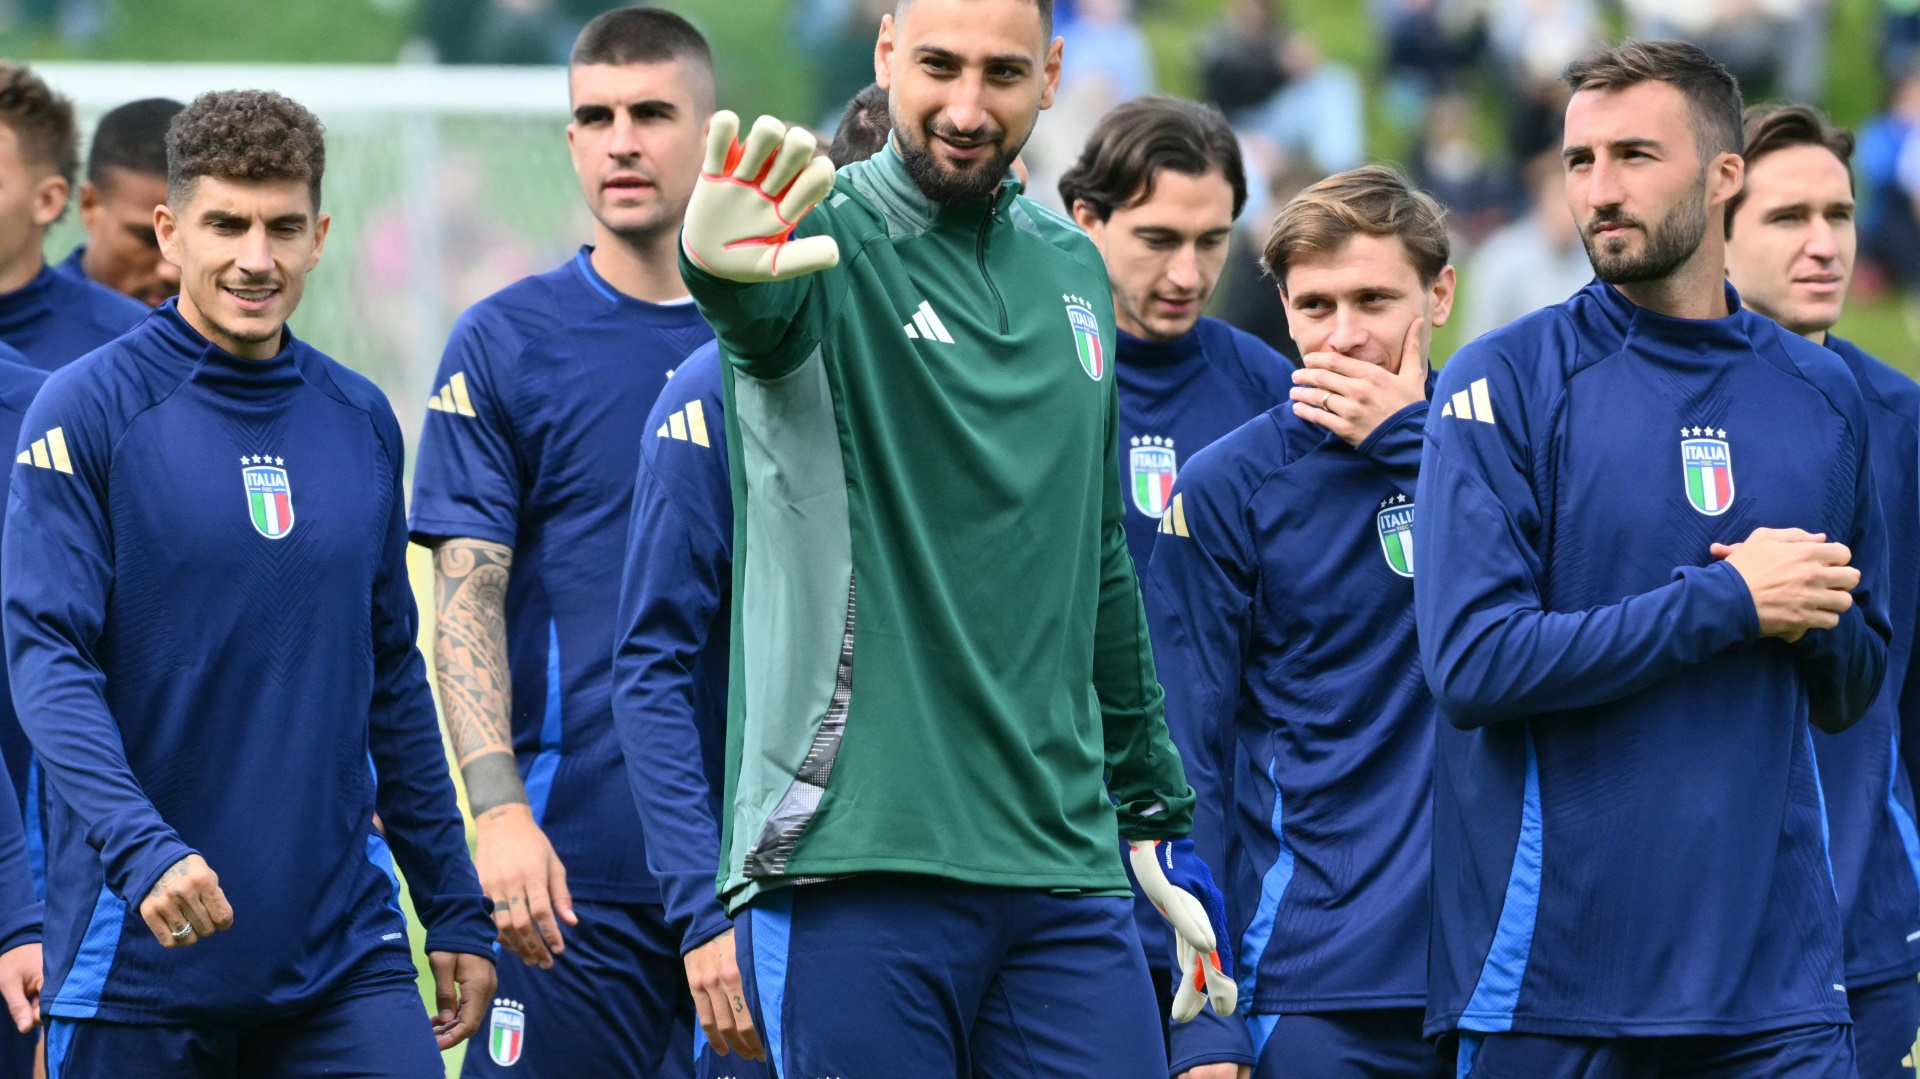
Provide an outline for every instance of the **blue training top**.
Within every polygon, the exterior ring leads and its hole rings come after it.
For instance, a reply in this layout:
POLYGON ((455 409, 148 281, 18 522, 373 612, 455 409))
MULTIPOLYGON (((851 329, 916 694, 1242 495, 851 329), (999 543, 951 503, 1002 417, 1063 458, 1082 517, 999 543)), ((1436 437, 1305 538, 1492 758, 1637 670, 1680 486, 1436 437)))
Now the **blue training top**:
POLYGON ((683 934, 683 949, 691 950, 732 925, 717 898, 726 730, 733 525, 733 508, 723 410, 723 367, 717 344, 709 342, 677 369, 647 420, 627 542, 614 665, 614 714, 647 844, 648 865, 660 883, 668 919, 683 934))
POLYGON ((1890 561, 1884 588, 1892 630, 1886 677, 1879 695, 1857 725, 1839 735, 1818 734, 1814 740, 1830 826, 1831 857, 1845 926, 1847 984, 1856 989, 1920 973, 1920 834, 1916 834, 1912 777, 1920 717, 1920 685, 1911 680, 1917 614, 1920 610, 1920 563, 1912 555, 1920 546, 1920 384, 1831 333, 1825 343, 1848 364, 1865 398, 1874 468, 1891 551, 1909 552, 1890 561))
MULTIPOLYGON (((28 870, 36 895, 44 892, 44 835, 39 823, 37 768, 32 767, 32 748, 20 726, 3 668, 0 664, 0 755, 4 760, 10 792, 15 796, 11 812, 16 820, 24 818, 31 825, 23 834, 23 841, 29 853, 28 870)), ((16 445, 23 417, 49 373, 30 364, 22 353, 0 343, 0 445, 16 445)))
POLYGON ((1144 591, 1156 660, 1167 695, 1168 722, 1196 794, 1194 840, 1226 884, 1244 1024, 1190 1023, 1172 1029, 1177 1070, 1206 1062, 1256 1063, 1279 1014, 1417 1007, 1425 1002, 1432 755, 1435 709, 1419 668, 1414 628, 1413 490, 1428 407, 1424 400, 1397 412, 1356 448, 1278 405, 1191 458, 1158 536, 1144 591))
MULTIPOLYGON (((4 665, 0 665, 0 754, 5 764, 0 774, 0 874, 0 953, 40 940, 42 910, 34 877, 40 870, 29 860, 29 850, 41 847, 42 835, 26 833, 17 792, 24 785, 31 748, 15 714, 4 665)), ((47 377, 47 373, 26 363, 25 357, 9 346, 0 345, 0 444, 15 445, 24 414, 47 377)))
POLYGON ((490 955, 495 930, 471 863, 423 664, 415 646, 417 619, 406 570, 399 428, 384 397, 369 382, 288 335, 271 361, 241 360, 206 342, 169 302, 134 332, 52 376, 27 412, 13 473, 0 578, 13 697, 49 778, 45 1015, 127 1022, 229 1021, 298 1012, 367 978, 411 978, 413 967, 386 844, 406 872, 428 949, 490 955), (161 872, 196 851, 211 865, 236 913, 233 928, 183 950, 162 950, 137 910, 161 872))
POLYGON ((514 552, 506 601, 514 746, 533 812, 567 871, 573 896, 600 902, 658 902, 612 715, 612 655, 627 526, 640 451, 641 422, 681 361, 713 335, 692 304, 656 305, 624 296, 598 276, 584 250, 555 270, 529 277, 477 303, 462 316, 446 346, 416 462, 411 528, 417 542, 465 536, 508 545, 514 552))
POLYGON ((1514 1031, 1576 1037, 1737 1035, 1803 1024, 1848 1023, 1839 917, 1809 723, 1840 730, 1864 715, 1880 685, 1887 659, 1887 542, 1872 471, 1865 402, 1840 358, 1746 310, 1728 287, 1726 318, 1682 320, 1639 308, 1599 281, 1575 296, 1469 343, 1442 370, 1418 486, 1416 608, 1425 673, 1442 711, 1435 776, 1434 909, 1427 1030, 1514 1031), (1863 582, 1836 630, 1809 632, 1795 644, 1763 638, 1745 580, 1708 550, 1765 526, 1822 532, 1848 545, 1863 582))
POLYGON ((122 335, 144 320, 152 311, 145 304, 99 284, 45 264, 35 278, 22 288, 0 295, 0 340, 23 353, 32 365, 50 372, 122 335))
MULTIPOLYGON (((1126 539, 1139 576, 1144 580, 1154 541, 1182 461, 1247 421, 1288 399, 1293 365, 1265 343, 1220 320, 1203 316, 1187 334, 1167 342, 1149 341, 1118 330, 1115 354, 1119 415, 1119 453, 1126 539)), ((1135 921, 1151 966, 1171 967, 1171 944, 1167 922, 1135 887, 1135 921)), ((1131 878, 1131 866, 1123 855, 1121 860, 1131 878)))

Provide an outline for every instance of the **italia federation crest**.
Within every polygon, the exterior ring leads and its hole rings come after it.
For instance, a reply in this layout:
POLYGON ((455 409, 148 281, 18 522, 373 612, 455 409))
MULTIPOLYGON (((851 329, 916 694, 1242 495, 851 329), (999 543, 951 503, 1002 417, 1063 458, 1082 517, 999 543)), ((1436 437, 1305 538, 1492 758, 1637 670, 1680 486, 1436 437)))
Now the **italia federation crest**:
POLYGON ((294 519, 288 475, 282 465, 283 459, 257 455, 243 458, 243 479, 251 521, 258 532, 267 538, 276 540, 285 537, 293 527, 294 519))
POLYGON ((491 1011, 488 1045, 490 1057, 495 1064, 503 1067, 515 1065, 523 1053, 525 1030, 525 1017, 523 1007, 518 1001, 496 998, 491 1011))
POLYGON ((1689 503, 1700 513, 1714 517, 1725 512, 1734 498, 1735 488, 1730 451, 1725 431, 1702 427, 1683 427, 1681 449, 1685 487, 1689 503))
POLYGON ((1176 473, 1176 458, 1172 439, 1156 436, 1139 436, 1130 439, 1129 470, 1132 482, 1132 495, 1136 507, 1141 513, 1156 519, 1163 515, 1170 499, 1176 473))
POLYGON ((1066 313, 1073 333, 1077 355, 1081 365, 1090 378, 1096 381, 1103 379, 1106 364, 1098 323, 1091 306, 1087 301, 1075 296, 1063 295, 1066 313))
POLYGON ((1414 575, 1414 543, 1413 528, 1415 504, 1403 493, 1384 498, 1376 515, 1376 526, 1386 560, 1395 573, 1410 578, 1414 575))

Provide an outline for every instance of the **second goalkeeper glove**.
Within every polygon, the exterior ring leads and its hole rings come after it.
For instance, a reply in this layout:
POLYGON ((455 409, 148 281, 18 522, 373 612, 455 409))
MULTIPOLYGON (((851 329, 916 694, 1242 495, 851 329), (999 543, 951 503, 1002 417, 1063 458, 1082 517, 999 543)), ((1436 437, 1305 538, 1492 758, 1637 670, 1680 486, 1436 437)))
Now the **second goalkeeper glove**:
POLYGON ((1219 1016, 1231 1016, 1237 1005, 1237 987, 1234 981, 1230 941, 1224 899, 1190 838, 1166 840, 1130 841, 1129 861, 1142 890, 1175 930, 1179 966, 1176 975, 1179 979, 1170 1014, 1175 1023, 1191 1021, 1209 1001, 1219 1016))

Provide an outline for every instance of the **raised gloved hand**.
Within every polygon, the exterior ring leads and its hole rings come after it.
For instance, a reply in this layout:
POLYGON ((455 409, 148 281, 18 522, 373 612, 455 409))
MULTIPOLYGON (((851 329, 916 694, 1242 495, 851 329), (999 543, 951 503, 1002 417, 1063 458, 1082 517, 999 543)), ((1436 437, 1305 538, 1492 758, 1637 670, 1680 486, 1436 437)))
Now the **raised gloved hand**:
POLYGON ((771 116, 760 116, 743 145, 737 141, 738 116, 725 110, 713 114, 709 127, 705 163, 686 211, 682 236, 683 250, 693 262, 714 276, 737 282, 773 282, 829 268, 839 263, 837 241, 827 235, 791 240, 794 225, 830 192, 834 179, 834 167, 825 157, 814 157, 816 139, 803 128, 790 128, 771 116))
POLYGON ((1237 987, 1232 975, 1232 960, 1224 899, 1190 838, 1167 840, 1130 841, 1129 861, 1143 892, 1174 928, 1179 959, 1178 984, 1170 1014, 1174 1022, 1190 1022, 1210 1000, 1217 1015, 1230 1016, 1237 1006, 1237 987))

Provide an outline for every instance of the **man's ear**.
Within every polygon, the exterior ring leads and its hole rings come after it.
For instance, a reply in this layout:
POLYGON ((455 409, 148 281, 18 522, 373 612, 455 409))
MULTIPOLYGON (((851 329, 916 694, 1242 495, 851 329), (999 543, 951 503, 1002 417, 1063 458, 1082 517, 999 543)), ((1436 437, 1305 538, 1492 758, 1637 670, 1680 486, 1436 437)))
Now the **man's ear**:
POLYGON ((307 271, 311 272, 318 264, 329 232, 331 218, 330 214, 323 212, 318 215, 315 225, 314 236, 314 246, 307 265, 307 271))
POLYGON ((32 221, 38 227, 44 228, 54 223, 65 210, 71 191, 69 183, 65 177, 56 174, 41 179, 34 189, 32 221))
POLYGON ((1075 223, 1099 245, 1101 241, 1105 223, 1094 208, 1083 199, 1075 199, 1070 211, 1075 223))
POLYGON ((1064 51, 1064 38, 1055 37, 1048 48, 1043 67, 1043 88, 1039 108, 1043 110, 1050 109, 1055 100, 1061 76, 1064 51))
POLYGON ((154 223, 156 239, 163 257, 167 262, 178 268, 183 268, 183 256, 179 245, 178 222, 171 207, 165 203, 157 205, 154 211, 154 223))
POLYGON ((1429 330, 1436 329, 1446 324, 1450 316, 1456 294, 1457 279, 1454 267, 1449 264, 1443 268, 1431 287, 1431 313, 1428 319, 1429 330))
POLYGON ((896 42, 896 30, 892 12, 882 16, 874 51, 874 61, 875 82, 883 89, 891 90, 892 78, 891 66, 896 42))

